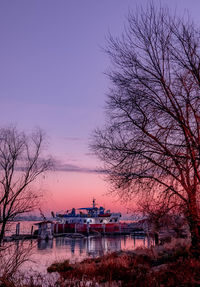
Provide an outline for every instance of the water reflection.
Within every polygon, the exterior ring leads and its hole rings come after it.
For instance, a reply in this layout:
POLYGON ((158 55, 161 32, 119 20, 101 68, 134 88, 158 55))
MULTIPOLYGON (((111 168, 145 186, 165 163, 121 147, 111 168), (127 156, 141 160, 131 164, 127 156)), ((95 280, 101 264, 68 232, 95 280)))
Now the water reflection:
POLYGON ((78 238, 58 237, 48 241, 42 240, 41 241, 33 240, 33 255, 30 257, 31 261, 27 262, 23 269, 39 271, 45 273, 48 266, 50 266, 53 262, 57 261, 62 261, 67 259, 73 262, 80 261, 88 257, 92 258, 116 251, 127 250, 133 250, 139 247, 147 247, 154 243, 152 241, 148 241, 146 237, 136 237, 129 235, 124 236, 91 236, 82 238, 78 238))
POLYGON ((81 259, 83 256, 89 256, 93 257, 100 256, 106 253, 111 252, 125 250, 132 250, 138 247, 149 247, 152 243, 145 237, 121 236, 91 236, 83 238, 76 238, 58 237, 48 241, 42 240, 38 241, 38 252, 49 249, 62 250, 62 254, 66 253, 69 257, 73 257, 79 255, 81 259))
POLYGON ((53 240, 47 240, 49 241, 43 240, 39 240, 38 243, 37 248, 38 246, 38 250, 42 250, 46 249, 53 248, 53 240))

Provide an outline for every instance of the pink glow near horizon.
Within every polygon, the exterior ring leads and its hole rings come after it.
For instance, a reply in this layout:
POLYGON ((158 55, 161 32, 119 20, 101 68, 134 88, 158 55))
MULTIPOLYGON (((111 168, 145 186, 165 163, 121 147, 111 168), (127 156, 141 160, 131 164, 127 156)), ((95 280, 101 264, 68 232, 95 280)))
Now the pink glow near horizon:
MULTIPOLYGON (((109 86, 108 78, 104 74, 110 64, 107 55, 100 49, 106 46, 106 37, 109 31, 113 36, 119 36, 123 30, 125 21, 129 10, 137 14, 137 6, 141 5, 145 8, 149 0, 103 0, 99 1, 87 0, 68 1, 64 0, 55 1, 51 0, 25 0, 11 1, 0 1, 0 34, 1 38, 0 69, 0 96, 1 106, 0 121, 1 125, 15 124, 22 130, 29 131, 38 126, 42 128, 48 136, 49 146, 48 152, 61 164, 65 171, 55 172, 48 174, 40 187, 44 190, 45 194, 42 206, 43 211, 57 211, 90 205, 93 198, 107 209, 126 213, 127 208, 120 203, 117 198, 107 195, 109 187, 98 174, 87 172, 87 170, 94 170, 98 165, 97 159, 89 154, 88 145, 92 130, 98 126, 102 126, 104 119, 103 109, 109 86)), ((182 15, 188 10, 193 20, 198 24, 200 4, 199 0, 172 0, 153 0, 156 5, 167 5, 173 12, 176 8, 176 13, 182 15)))
POLYGON ((97 206, 102 206, 114 212, 122 212, 123 214, 127 213, 127 206, 121 204, 117 198, 112 195, 108 194, 109 187, 107 183, 103 180, 101 175, 89 173, 63 172, 51 172, 46 178, 45 182, 43 185, 42 189, 44 192, 45 198, 42 202, 42 209, 46 212, 50 212, 52 209, 54 212, 70 210, 74 207, 74 208, 87 207, 91 207, 93 198, 96 199, 97 206))

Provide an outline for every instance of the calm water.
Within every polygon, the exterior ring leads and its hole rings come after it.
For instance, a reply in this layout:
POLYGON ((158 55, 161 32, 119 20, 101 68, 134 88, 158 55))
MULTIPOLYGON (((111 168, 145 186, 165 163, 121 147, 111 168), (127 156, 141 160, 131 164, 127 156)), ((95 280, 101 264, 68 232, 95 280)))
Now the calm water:
POLYGON ((52 263, 56 261, 60 261, 68 259, 72 262, 80 261, 87 257, 95 257, 103 255, 114 251, 129 250, 133 250, 139 247, 144 247, 148 245, 146 238, 139 237, 125 236, 104 236, 100 237, 90 236, 83 238, 75 238, 59 237, 49 241, 42 241, 32 240, 32 248, 31 262, 26 263, 25 269, 26 268, 34 270, 39 270, 45 272, 47 267, 52 263))
MULTIPOLYGON (((26 263, 24 268, 30 270, 35 270, 45 272, 47 267, 54 262, 68 259, 72 262, 80 261, 87 257, 95 257, 103 255, 111 252, 125 250, 133 250, 139 247, 147 247, 149 243, 146 238, 140 237, 134 237, 129 235, 127 236, 92 236, 81 238, 77 238, 59 237, 49 241, 26 240, 25 245, 31 244, 32 248, 31 262, 26 263)), ((30 233, 31 226, 33 225, 33 222, 21 222, 21 227, 20 229, 21 233, 30 233)), ((12 230, 15 230, 16 223, 12 228, 12 230)), ((18 244, 17 242, 14 244, 18 244)))

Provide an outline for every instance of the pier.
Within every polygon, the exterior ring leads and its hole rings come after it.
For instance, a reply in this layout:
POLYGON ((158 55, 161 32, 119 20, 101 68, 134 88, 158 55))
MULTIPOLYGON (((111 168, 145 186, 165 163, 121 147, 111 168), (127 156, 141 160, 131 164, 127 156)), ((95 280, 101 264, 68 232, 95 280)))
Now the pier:
POLYGON ((82 238, 91 235, 105 236, 108 235, 116 236, 123 235, 142 236, 146 236, 146 233, 142 227, 140 227, 135 223, 128 224, 124 223, 119 223, 114 226, 110 227, 104 224, 94 227, 89 225, 85 226, 82 224, 75 224, 69 228, 70 227, 66 225, 61 223, 55 223, 51 221, 43 221, 34 224, 39 228, 35 230, 32 225, 30 229, 30 233, 20 233, 20 223, 16 223, 16 231, 14 234, 4 237, 5 242, 21 240, 39 239, 40 240, 50 240, 57 237, 61 237, 82 238))

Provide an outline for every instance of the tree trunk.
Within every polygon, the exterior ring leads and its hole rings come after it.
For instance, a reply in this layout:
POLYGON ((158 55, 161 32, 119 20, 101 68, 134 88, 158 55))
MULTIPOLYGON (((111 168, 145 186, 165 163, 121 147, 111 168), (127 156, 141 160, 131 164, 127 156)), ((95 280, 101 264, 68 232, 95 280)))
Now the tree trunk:
POLYGON ((199 219, 198 210, 196 202, 196 196, 192 194, 189 199, 188 216, 188 222, 190 230, 191 236, 191 243, 190 250, 191 254, 195 257, 200 257, 200 223, 199 219))
POLYGON ((154 233, 155 245, 158 245, 159 243, 159 236, 158 232, 156 232, 154 233))
POLYGON ((192 254, 196 257, 200 257, 200 241, 199 226, 198 222, 194 220, 190 220, 189 225, 191 236, 191 245, 190 250, 192 254))
POLYGON ((6 223, 4 220, 0 226, 1 230, 0 228, 0 246, 2 244, 5 232, 6 223))

